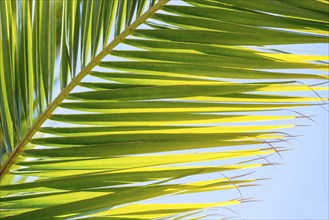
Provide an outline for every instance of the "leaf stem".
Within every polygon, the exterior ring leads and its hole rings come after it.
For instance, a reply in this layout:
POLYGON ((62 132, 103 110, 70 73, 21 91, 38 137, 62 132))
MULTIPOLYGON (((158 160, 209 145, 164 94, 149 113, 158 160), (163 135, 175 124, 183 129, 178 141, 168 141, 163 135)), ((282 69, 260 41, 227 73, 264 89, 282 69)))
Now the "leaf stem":
POLYGON ((37 119, 33 125, 29 129, 18 144, 8 159, 0 169, 0 182, 2 179, 9 170, 12 164, 14 164, 16 159, 22 152, 24 147, 29 143, 36 132, 38 132, 44 122, 50 117, 52 113, 62 102, 68 95, 81 81, 98 63, 120 43, 128 36, 139 26, 149 18, 165 4, 171 0, 159 0, 158 3, 146 11, 143 15, 138 18, 129 26, 109 43, 108 45, 104 47, 102 51, 96 56, 80 71, 76 77, 72 79, 70 83, 60 93, 47 108, 37 119))

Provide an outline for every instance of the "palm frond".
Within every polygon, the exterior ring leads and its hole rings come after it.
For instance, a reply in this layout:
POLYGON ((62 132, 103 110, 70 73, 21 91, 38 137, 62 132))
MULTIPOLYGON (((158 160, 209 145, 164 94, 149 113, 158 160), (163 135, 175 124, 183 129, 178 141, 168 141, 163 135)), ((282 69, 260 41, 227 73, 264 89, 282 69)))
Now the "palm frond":
MULTIPOLYGON (((1 214, 4 219, 99 218, 122 219, 154 219, 207 218, 207 209, 243 203, 249 200, 244 198, 218 199, 219 202, 169 203, 171 197, 233 189, 239 192, 242 187, 254 186, 260 179, 243 175, 246 170, 272 165, 266 158, 287 149, 281 145, 292 136, 281 130, 296 127, 295 119, 302 117, 295 112, 281 110, 316 105, 329 99, 316 96, 317 91, 328 91, 327 87, 306 85, 311 79, 315 84, 329 79, 326 74, 316 74, 311 71, 326 69, 327 65, 317 61, 327 59, 320 54, 296 54, 275 50, 275 45, 328 43, 328 36, 323 33, 327 30, 328 22, 323 10, 329 4, 319 1, 309 4, 305 1, 274 1, 261 0, 262 4, 243 1, 186 0, 184 4, 178 5, 164 0, 160 0, 139 17, 147 1, 98 1, 66 2, 59 7, 41 5, 39 10, 42 15, 46 9, 56 11, 48 18, 55 22, 58 7, 61 17, 60 59, 62 92, 52 101, 45 94, 37 105, 49 100, 49 106, 27 132, 6 164, 1 168, 1 214), (114 30, 114 40, 107 44, 111 30, 114 30), (292 73, 296 69, 308 70, 310 73, 292 73), (166 204, 156 199, 168 196, 166 204), (302 96, 295 95, 298 91, 309 92, 302 96), (234 175, 232 171, 241 171, 239 176, 234 175), (69 75, 73 78, 69 84, 67 80, 69 75), (104 45, 99 53, 98 45, 104 45), (133 18, 134 10, 138 19, 133 18)), ((11 61, 9 45, 4 41, 0 44, 4 55, 0 62, 1 73, 8 67, 11 75, 1 74, 1 123, 5 143, 16 143, 12 119, 17 113, 13 112, 11 101, 14 95, 6 77, 16 76, 5 59, 11 61)), ((38 85, 37 89, 51 97, 51 87, 42 80, 32 85, 38 85)), ((2 16, 7 20, 10 3, 2 3, 2 16)), ((7 30, 1 34, 9 37, 9 26, 1 25, 7 30)), ((49 38, 53 43, 46 43, 56 49, 56 40, 49 38)), ((33 36, 27 27, 28 39, 35 40, 33 36)), ((53 71, 54 62, 37 66, 49 65, 53 71)), ((33 62, 45 62, 38 57, 33 62)), ((29 90, 31 85, 24 85, 29 90)))
POLYGON ((134 0, 124 1, 91 1, 74 0, 70 1, 1 1, 1 16, 1 85, 3 97, 1 97, 1 116, 2 120, 1 133, 6 137, 0 151, 1 164, 5 161, 5 157, 18 145, 23 136, 32 125, 36 118, 41 115, 53 100, 53 94, 57 95, 59 90, 65 89, 70 81, 95 57, 96 53, 102 49, 127 26, 140 15, 147 2, 134 0), (115 33, 111 37, 110 32, 112 26, 116 29, 115 33))

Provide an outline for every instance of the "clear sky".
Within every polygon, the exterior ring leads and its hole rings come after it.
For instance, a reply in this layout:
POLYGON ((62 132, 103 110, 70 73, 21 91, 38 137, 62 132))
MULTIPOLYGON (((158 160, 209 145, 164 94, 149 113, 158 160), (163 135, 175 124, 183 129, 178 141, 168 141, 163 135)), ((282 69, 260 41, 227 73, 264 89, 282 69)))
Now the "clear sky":
POLYGON ((302 143, 293 142, 294 150, 283 153, 283 160, 276 156, 277 161, 280 161, 285 164, 276 168, 268 167, 264 169, 257 169, 257 176, 270 177, 273 179, 262 182, 262 186, 256 187, 250 187, 241 189, 243 195, 247 197, 251 196, 261 201, 254 203, 247 203, 233 207, 232 208, 242 216, 234 219, 280 219, 284 220, 289 219, 328 219, 328 130, 328 113, 322 109, 315 107, 314 111, 316 123, 303 121, 311 125, 308 127, 298 127, 293 132, 306 135, 297 139, 302 143))
MULTIPOLYGON (((254 219, 280 219, 284 220, 301 219, 329 219, 328 202, 328 179, 329 155, 328 151, 329 145, 329 133, 328 129, 329 123, 328 112, 321 108, 313 106, 308 108, 294 109, 305 114, 310 114, 315 115, 314 119, 316 123, 303 119, 298 120, 297 124, 310 126, 304 127, 297 127, 293 129, 293 134, 303 134, 304 136, 298 137, 298 141, 292 141, 294 150, 283 153, 283 160, 277 156, 275 160, 284 164, 276 169, 272 167, 257 170, 258 175, 265 177, 271 177, 271 180, 264 181, 260 187, 251 187, 242 189, 243 193, 247 197, 251 196, 263 201, 255 203, 248 203, 233 207, 241 216, 236 218, 237 219, 254 219)), ((303 53, 303 51, 312 52, 316 54, 329 54, 328 45, 323 44, 321 45, 305 45, 294 47, 295 52, 303 53)), ((328 90, 319 94, 323 97, 329 97, 328 90)), ((328 109, 326 104, 325 108, 328 109)))

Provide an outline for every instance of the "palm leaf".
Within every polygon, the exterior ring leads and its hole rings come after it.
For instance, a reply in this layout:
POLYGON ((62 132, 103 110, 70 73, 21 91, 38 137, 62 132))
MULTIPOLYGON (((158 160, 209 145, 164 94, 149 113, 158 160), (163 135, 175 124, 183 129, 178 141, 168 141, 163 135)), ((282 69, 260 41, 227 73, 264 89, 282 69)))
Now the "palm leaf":
POLYGON ((112 25, 119 32, 132 22, 133 18, 137 16, 134 12, 145 6, 146 2, 141 1, 139 5, 133 4, 128 8, 119 7, 119 1, 101 1, 89 2, 78 0, 70 1, 1 1, 1 8, 1 78, 2 92, 1 104, 2 126, 1 133, 6 136, 5 143, 1 145, 0 156, 2 164, 8 155, 20 141, 38 115, 41 115, 54 99, 53 95, 59 88, 63 90, 71 80, 95 55, 96 51, 100 51, 101 45, 106 46, 108 41, 117 35, 110 36, 109 32, 112 25), (116 13, 125 24, 114 17, 116 13), (57 85, 60 78, 60 86, 57 85))
POLYGON ((308 54, 294 54, 273 49, 278 44, 292 45, 299 44, 327 43, 328 37, 322 33, 327 30, 328 22, 321 8, 329 6, 324 1, 300 2, 262 0, 261 4, 239 1, 186 0, 183 4, 177 5, 167 0, 149 1, 150 7, 146 10, 147 1, 124 1, 18 2, 1 1, 1 57, 0 61, 1 107, 1 153, 14 151, 1 168, 1 215, 4 219, 99 218, 121 219, 190 218, 206 218, 209 213, 203 211, 212 208, 238 204, 249 201, 243 198, 221 199, 214 203, 199 201, 195 203, 162 203, 156 198, 178 196, 233 189, 240 191, 240 187, 252 186, 261 179, 246 177, 244 169, 253 169, 273 164, 265 158, 286 149, 277 147, 293 136, 281 131, 296 126, 294 119, 302 117, 294 112, 281 110, 321 104, 326 98, 318 97, 317 91, 328 89, 322 86, 306 86, 307 82, 321 83, 329 78, 324 74, 315 74, 311 70, 327 68, 326 63, 316 61, 326 60, 325 56, 308 54), (54 80, 60 78, 61 93, 52 100, 54 80), (292 73, 295 69, 309 70, 308 74, 292 73), (303 96, 297 96, 296 91, 309 92, 303 96), (244 175, 235 176, 231 171, 238 171, 244 175), (39 115, 36 119, 33 113, 38 111, 39 115), (33 51, 33 56, 28 56, 28 51, 33 51), (16 27, 16 22, 24 28, 16 27))

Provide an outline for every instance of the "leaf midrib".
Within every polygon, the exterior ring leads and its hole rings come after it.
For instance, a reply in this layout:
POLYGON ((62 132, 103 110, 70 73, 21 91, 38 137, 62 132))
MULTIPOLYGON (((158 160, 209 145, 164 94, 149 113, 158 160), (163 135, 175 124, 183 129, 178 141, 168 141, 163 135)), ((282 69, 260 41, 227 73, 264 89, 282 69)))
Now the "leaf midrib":
POLYGON ((10 156, 3 166, 0 169, 0 182, 2 179, 9 170, 12 164, 14 164, 16 159, 20 154, 25 146, 29 143, 36 132, 38 132, 44 122, 50 117, 52 113, 62 102, 69 94, 94 67, 109 53, 120 43, 134 31, 138 27, 143 23, 164 5, 171 0, 159 0, 159 2, 149 9, 142 15, 134 21, 131 25, 126 27, 124 31, 122 32, 116 37, 106 46, 103 49, 98 55, 91 59, 91 61, 78 73, 76 77, 71 80, 71 81, 59 94, 49 105, 45 111, 41 114, 19 142, 10 156))

